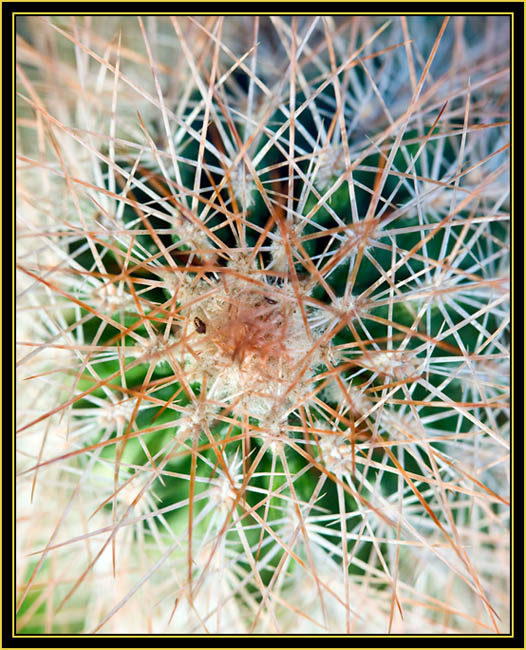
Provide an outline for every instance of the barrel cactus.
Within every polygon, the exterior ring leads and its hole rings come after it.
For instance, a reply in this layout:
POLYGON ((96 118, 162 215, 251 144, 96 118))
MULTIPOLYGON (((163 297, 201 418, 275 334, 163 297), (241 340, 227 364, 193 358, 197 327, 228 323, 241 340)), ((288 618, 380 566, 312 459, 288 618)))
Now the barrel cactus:
POLYGON ((17 621, 19 633, 274 634, 504 633, 509 631, 509 61, 508 16, 360 16, 36 16, 17 19, 17 420, 17 621))

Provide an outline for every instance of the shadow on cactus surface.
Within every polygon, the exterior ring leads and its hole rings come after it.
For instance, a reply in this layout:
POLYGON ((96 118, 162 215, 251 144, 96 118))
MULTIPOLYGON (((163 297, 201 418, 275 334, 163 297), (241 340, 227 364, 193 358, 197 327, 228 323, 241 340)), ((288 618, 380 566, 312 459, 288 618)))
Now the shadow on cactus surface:
POLYGON ((37 16, 17 18, 17 381, 17 633, 494 634, 509 633, 509 17, 459 16, 238 17, 37 16))

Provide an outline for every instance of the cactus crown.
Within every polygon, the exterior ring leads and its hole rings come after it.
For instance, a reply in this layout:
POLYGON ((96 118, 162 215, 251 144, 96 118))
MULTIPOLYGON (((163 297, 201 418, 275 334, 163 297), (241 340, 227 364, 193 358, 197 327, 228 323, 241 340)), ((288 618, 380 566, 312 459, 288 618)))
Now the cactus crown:
POLYGON ((508 176, 508 45, 501 37, 506 17, 151 17, 29 17, 19 23, 18 125, 19 391, 20 510, 19 626, 21 632, 322 633, 500 632, 506 627, 507 576, 502 568, 507 551, 509 181, 508 176))

